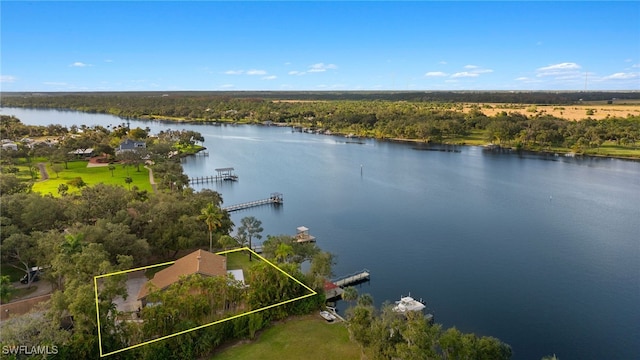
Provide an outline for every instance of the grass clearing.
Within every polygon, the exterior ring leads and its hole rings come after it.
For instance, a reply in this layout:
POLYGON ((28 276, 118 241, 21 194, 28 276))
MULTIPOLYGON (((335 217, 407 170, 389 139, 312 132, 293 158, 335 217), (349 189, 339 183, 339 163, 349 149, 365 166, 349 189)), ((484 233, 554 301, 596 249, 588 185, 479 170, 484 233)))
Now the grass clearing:
POLYGON ((631 158, 640 158, 640 149, 631 149, 628 147, 623 147, 616 144, 612 142, 606 142, 598 148, 587 149, 586 153, 587 155, 598 156, 628 157, 631 158))
MULTIPOLYGON (((137 186, 139 190, 146 190, 152 193, 152 188, 150 183, 148 170, 141 166, 138 172, 136 167, 128 166, 126 168, 118 164, 114 164, 115 169, 111 172, 108 166, 92 167, 87 167, 88 161, 81 160, 68 163, 68 169, 63 169, 60 173, 56 174, 53 170, 51 165, 47 163, 47 171, 50 179, 36 182, 33 187, 33 191, 43 194, 51 194, 54 196, 60 196, 58 192, 58 186, 61 184, 67 184, 68 181, 80 176, 89 187, 101 183, 109 185, 116 185, 121 186, 127 189, 131 186, 137 186), (126 177, 131 177, 132 183, 127 185, 125 181, 126 177)), ((80 192, 80 190, 70 185, 68 193, 80 192)))
MULTIPOLYGON (((252 266, 253 262, 249 262, 248 251, 237 251, 239 252, 227 253, 227 269, 241 269, 246 272, 252 266)), ((262 261, 254 256, 252 261, 262 261)))
POLYGON ((10 277, 10 281, 13 282, 19 281, 25 274, 25 272, 18 269, 6 263, 5 263, 0 266, 0 272, 2 276, 6 276, 7 275, 10 277))
POLYGON ((289 359, 361 359, 361 352, 357 343, 351 341, 346 326, 342 323, 328 323, 317 314, 291 318, 284 322, 275 324, 263 331, 255 341, 234 345, 215 354, 212 359, 254 360, 289 359))
POLYGON ((13 301, 15 299, 20 299, 25 297, 33 293, 38 289, 37 285, 33 284, 28 288, 17 288, 12 289, 12 290, 9 297, 9 302, 13 301))

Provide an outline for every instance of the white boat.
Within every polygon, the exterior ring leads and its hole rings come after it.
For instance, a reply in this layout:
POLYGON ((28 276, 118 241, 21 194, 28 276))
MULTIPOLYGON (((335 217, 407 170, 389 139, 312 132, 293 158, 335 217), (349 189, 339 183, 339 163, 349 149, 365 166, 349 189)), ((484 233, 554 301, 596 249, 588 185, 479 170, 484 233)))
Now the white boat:
POLYGON ((320 316, 323 317, 326 321, 331 322, 337 318, 334 315, 327 311, 320 311, 320 316))
POLYGON ((409 311, 419 311, 423 310, 426 306, 420 301, 416 300, 410 296, 402 297, 399 301, 396 301, 396 305, 392 309, 397 312, 405 313, 409 311))

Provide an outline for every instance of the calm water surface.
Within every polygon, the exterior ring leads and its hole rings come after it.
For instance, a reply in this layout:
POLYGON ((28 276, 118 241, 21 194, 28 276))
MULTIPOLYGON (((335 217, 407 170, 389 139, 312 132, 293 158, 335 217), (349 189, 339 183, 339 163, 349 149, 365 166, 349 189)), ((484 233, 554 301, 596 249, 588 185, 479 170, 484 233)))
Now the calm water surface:
MULTIPOLYGON (((186 125, 171 123, 132 121, 132 126, 150 127, 154 133, 162 129, 192 129, 203 133, 210 156, 188 157, 182 164, 188 176, 212 175, 218 167, 235 167, 239 182, 204 185, 222 193, 225 205, 265 198, 273 192, 283 192, 286 203, 281 208, 261 207, 232 214, 237 224, 243 216, 255 216, 263 222, 264 234, 293 234, 297 226, 306 225, 317 238, 320 247, 337 255, 336 276, 367 268, 372 272, 372 282, 362 285, 358 291, 371 293, 378 304, 409 294, 426 300, 438 322, 468 332, 497 337, 513 346, 514 359, 537 359, 554 353, 563 359, 638 359, 640 353, 640 163, 608 159, 584 159, 484 153, 479 147, 461 147, 459 153, 414 150, 410 145, 365 140, 363 144, 348 143, 345 138, 293 133, 288 128, 243 126, 186 125)), ((120 124, 123 120, 112 116, 48 110, 2 109, 1 114, 15 114, 27 124, 120 124)))

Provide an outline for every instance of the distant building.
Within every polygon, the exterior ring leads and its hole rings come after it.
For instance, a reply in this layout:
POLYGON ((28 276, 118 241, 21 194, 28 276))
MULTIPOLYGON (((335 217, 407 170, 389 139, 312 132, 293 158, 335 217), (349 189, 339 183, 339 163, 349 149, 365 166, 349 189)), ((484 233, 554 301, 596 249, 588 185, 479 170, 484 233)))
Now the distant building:
POLYGON ((140 149, 145 149, 147 144, 143 141, 137 141, 129 139, 124 140, 126 141, 121 142, 117 149, 116 150, 116 155, 122 152, 139 150, 140 149))
POLYGON ((6 139, 3 139, 2 142, 2 150, 10 150, 17 151, 18 149, 18 145, 14 142, 10 140, 6 139))
POLYGON ((89 158, 93 156, 94 154, 94 149, 92 148, 89 148, 85 149, 78 149, 68 152, 68 154, 76 155, 78 157, 82 157, 89 158))

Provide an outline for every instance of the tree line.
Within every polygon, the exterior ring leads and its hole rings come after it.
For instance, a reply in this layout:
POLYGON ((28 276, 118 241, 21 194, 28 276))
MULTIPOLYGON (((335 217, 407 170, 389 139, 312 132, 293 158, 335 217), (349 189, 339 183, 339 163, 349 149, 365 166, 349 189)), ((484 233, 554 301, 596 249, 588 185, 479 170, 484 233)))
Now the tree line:
POLYGON ((405 313, 397 313, 389 303, 385 304, 378 310, 373 305, 373 298, 368 294, 358 295, 354 288, 347 288, 343 297, 350 303, 357 302, 347 310, 349 322, 348 327, 350 335, 372 358, 377 360, 394 359, 414 360, 435 359, 462 359, 493 360, 510 359, 512 355, 512 348, 496 338, 485 336, 480 337, 472 333, 463 333, 454 327, 444 330, 440 324, 434 323, 432 318, 427 317, 420 311, 409 311, 405 313))
MULTIPOLYGON (((465 112, 462 102, 489 101, 542 104, 570 104, 582 99, 637 99, 638 93, 557 93, 535 92, 530 93, 470 92, 401 93, 410 97, 400 99, 393 93, 282 93, 260 92, 234 93, 196 93, 167 94, 153 93, 139 93, 135 96, 120 93, 98 94, 77 94, 38 96, 10 96, 3 99, 4 106, 15 106, 71 109, 88 112, 112 114, 123 117, 145 119, 185 119, 191 121, 223 121, 253 123, 271 123, 306 126, 317 130, 383 139, 410 139, 433 143, 463 144, 470 137, 481 137, 485 141, 519 149, 538 150, 562 149, 579 153, 595 153, 606 142, 625 149, 637 150, 640 139, 640 115, 629 114, 625 117, 614 117, 597 121, 591 119, 586 112, 583 121, 571 121, 540 112, 525 114, 515 111, 502 111, 493 116, 486 116, 478 105, 465 112), (280 101, 284 99, 309 99, 302 101, 280 101)), ((53 133, 58 129, 54 125, 42 130, 53 133)))

